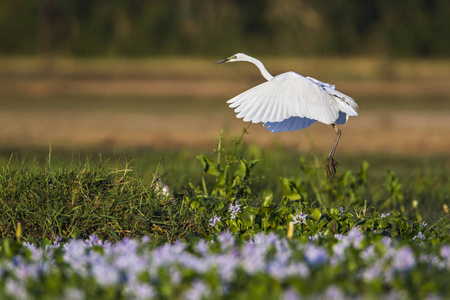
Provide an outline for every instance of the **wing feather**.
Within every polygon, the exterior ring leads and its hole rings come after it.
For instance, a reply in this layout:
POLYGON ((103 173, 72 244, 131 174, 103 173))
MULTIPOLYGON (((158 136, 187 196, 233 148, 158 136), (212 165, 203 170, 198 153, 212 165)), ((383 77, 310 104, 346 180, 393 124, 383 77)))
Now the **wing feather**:
POLYGON ((268 122, 264 123, 263 127, 267 127, 267 131, 273 132, 273 133, 277 132, 281 132, 298 130, 303 129, 308 127, 316 121, 308 118, 292 117, 291 117, 287 119, 280 122, 268 122))
POLYGON ((332 124, 337 120, 342 121, 340 111, 347 117, 357 115, 357 106, 353 99, 335 90, 334 86, 319 81, 309 77, 304 77, 293 72, 287 72, 274 77, 270 80, 244 92, 227 101, 230 107, 235 109, 238 118, 244 118, 244 121, 249 122, 258 123, 263 122, 269 131, 274 132, 306 128, 316 121, 319 121, 326 124, 332 124))
POLYGON ((319 86, 326 92, 334 98, 338 102, 342 112, 345 112, 347 115, 352 116, 358 116, 358 113, 356 111, 358 108, 358 106, 354 100, 354 99, 347 95, 343 93, 336 90, 335 86, 318 80, 311 77, 305 77, 309 80, 319 86))

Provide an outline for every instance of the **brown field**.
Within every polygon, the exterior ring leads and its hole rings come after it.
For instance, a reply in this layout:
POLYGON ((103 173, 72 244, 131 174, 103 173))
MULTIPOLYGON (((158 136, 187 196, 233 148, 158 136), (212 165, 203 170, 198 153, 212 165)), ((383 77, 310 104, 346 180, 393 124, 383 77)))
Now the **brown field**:
MULTIPOLYGON (((255 67, 248 64, 211 65, 215 58, 208 60, 173 58, 138 60, 79 60, 60 58, 50 60, 29 58, 0 58, 0 148, 54 147, 69 149, 153 147, 157 148, 196 147, 213 147, 221 128, 225 129, 227 137, 237 136, 245 125, 224 102, 230 98, 264 80, 255 67)), ((450 153, 450 61, 385 61, 363 58, 341 59, 269 59, 262 59, 273 74, 290 70, 335 84, 339 90, 354 97, 360 106, 360 115, 341 127, 343 133, 338 152, 343 153, 377 152, 421 155, 450 153)), ((288 133, 269 134, 260 124, 253 124, 245 139, 267 147, 279 142, 287 147, 304 151, 327 152, 336 136, 332 127, 317 123, 306 130, 288 133)))

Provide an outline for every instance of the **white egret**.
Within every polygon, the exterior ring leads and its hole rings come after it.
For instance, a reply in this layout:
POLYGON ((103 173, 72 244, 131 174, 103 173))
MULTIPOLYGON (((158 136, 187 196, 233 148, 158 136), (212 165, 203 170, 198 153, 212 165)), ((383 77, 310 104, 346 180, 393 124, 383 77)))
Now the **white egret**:
POLYGON ((350 116, 357 116, 358 105, 352 98, 336 90, 334 85, 322 82, 310 77, 305 77, 294 72, 286 72, 274 77, 267 70, 261 61, 242 53, 238 53, 230 57, 219 61, 213 64, 243 61, 250 62, 257 66, 263 76, 267 81, 242 93, 227 101, 230 107, 235 109, 238 118, 243 118, 244 122, 262 123, 270 132, 283 132, 303 129, 318 121, 332 126, 337 133, 336 139, 327 157, 325 167, 328 176, 334 176, 338 163, 333 159, 342 132, 337 126, 345 123, 350 116))

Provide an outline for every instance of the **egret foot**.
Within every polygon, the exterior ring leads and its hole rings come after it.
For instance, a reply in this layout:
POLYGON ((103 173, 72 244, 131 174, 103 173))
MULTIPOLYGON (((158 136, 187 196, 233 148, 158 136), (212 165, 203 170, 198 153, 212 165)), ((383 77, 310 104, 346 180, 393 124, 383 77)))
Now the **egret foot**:
POLYGON ((331 124, 331 125, 335 130, 337 134, 337 136, 332 148, 331 149, 326 160, 326 167, 327 177, 333 177, 336 173, 336 169, 338 165, 338 163, 333 159, 341 134, 341 130, 337 127, 336 123, 331 124))
POLYGON ((336 174, 336 169, 339 164, 337 161, 335 161, 333 157, 327 157, 326 161, 325 170, 326 168, 327 178, 332 177, 336 174))

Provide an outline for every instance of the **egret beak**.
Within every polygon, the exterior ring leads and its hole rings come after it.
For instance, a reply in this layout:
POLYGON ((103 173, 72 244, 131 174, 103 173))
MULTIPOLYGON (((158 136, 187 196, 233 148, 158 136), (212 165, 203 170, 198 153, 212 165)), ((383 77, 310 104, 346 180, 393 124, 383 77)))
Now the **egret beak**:
POLYGON ((212 64, 216 64, 225 63, 229 61, 229 58, 225 58, 227 59, 223 59, 218 61, 212 64))

